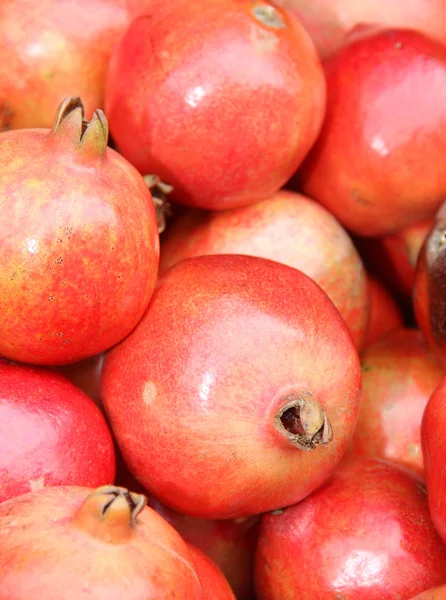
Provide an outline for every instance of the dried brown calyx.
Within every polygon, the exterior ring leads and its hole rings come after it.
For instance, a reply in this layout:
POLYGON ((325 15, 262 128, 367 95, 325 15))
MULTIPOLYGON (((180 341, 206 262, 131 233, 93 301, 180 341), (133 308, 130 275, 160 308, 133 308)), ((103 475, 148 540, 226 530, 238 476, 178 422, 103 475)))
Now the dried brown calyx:
POLYGON ((283 399, 284 403, 275 416, 274 421, 275 428, 290 441, 293 445, 302 450, 311 451, 315 449, 319 444, 326 445, 333 439, 333 433, 331 425, 325 412, 314 396, 309 392, 302 393, 293 393, 283 399))
POLYGON ((144 175, 144 181, 151 192, 156 212, 159 235, 165 230, 167 218, 171 215, 171 206, 166 197, 174 190, 172 186, 164 182, 156 175, 144 175))

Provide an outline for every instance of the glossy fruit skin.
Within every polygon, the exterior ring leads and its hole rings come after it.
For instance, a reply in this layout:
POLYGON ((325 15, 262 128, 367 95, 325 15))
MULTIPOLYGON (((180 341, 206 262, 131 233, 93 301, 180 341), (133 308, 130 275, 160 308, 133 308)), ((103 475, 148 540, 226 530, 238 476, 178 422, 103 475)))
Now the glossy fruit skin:
POLYGON ((443 168, 443 158, 446 151, 446 47, 416 32, 407 30, 385 30, 360 36, 323 62, 327 81, 327 113, 323 129, 298 178, 304 192, 320 201, 352 232, 365 236, 379 236, 391 233, 422 220, 432 217, 444 199, 446 191, 446 172, 443 168))
POLYGON ((0 7, 0 54, 2 58, 0 66, 0 130, 28 128, 51 127, 55 108, 67 95, 77 95, 83 98, 88 119, 95 109, 103 107, 106 72, 113 47, 130 19, 126 0, 40 0, 36 2, 28 0, 2 0, 0 7))
POLYGON ((446 600, 446 585, 445 585, 425 591, 412 598, 411 600, 446 600))
POLYGON ((297 270, 266 259, 237 255, 217 255, 187 259, 172 267, 160 280, 149 307, 137 328, 106 356, 101 385, 103 402, 122 453, 133 475, 159 500, 182 513, 203 518, 224 519, 246 517, 300 500, 321 484, 340 460, 352 436, 358 414, 361 380, 358 356, 348 330, 331 302, 315 283, 297 270), (282 417, 290 401, 305 404, 306 409, 297 416, 302 419, 312 403, 319 407, 318 445, 310 450, 304 450, 285 432, 282 417))
POLYGON ((353 450, 357 455, 374 456, 398 462, 423 475, 423 461, 421 445, 421 423, 425 407, 430 397, 446 374, 445 370, 428 348, 421 333, 417 330, 401 328, 391 332, 362 353, 361 358, 363 377, 363 386, 360 415, 353 439, 353 450))
POLYGON ((390 2, 383 0, 336 0, 276 0, 277 4, 293 12, 299 17, 311 36, 319 52, 322 57, 330 55, 346 43, 350 30, 363 23, 378 24, 385 27, 414 29, 434 38, 443 43, 446 39, 446 17, 443 0, 394 0, 390 2))
POLYGON ((155 212, 150 193, 136 170, 116 152, 106 147, 107 125, 103 113, 96 112, 82 138, 82 106, 78 99, 67 99, 60 107, 52 130, 37 129, 10 131, 0 134, 0 228, 3 234, 0 244, 0 311, 4 318, 0 327, 0 356, 31 364, 54 365, 75 362, 104 351, 124 338, 139 321, 148 303, 156 282, 159 256, 159 240, 155 212))
POLYGON ((160 264, 160 273, 184 258, 202 255, 231 253, 257 256, 277 261, 300 270, 319 284, 333 302, 346 322, 358 349, 363 345, 368 325, 370 306, 366 274, 360 258, 349 236, 333 216, 316 202, 299 194, 282 190, 267 199, 241 208, 216 212, 192 210, 177 218, 169 228, 162 242, 160 264))
POLYGON ((444 472, 444 459, 446 448, 445 438, 446 430, 445 408, 446 404, 446 382, 444 378, 429 400, 424 413, 421 431, 421 436, 426 482, 429 495, 429 503, 432 519, 442 539, 446 542, 446 478, 444 472))
POLYGON ((203 594, 203 600, 237 600, 229 584, 221 571, 214 562, 197 548, 189 544, 189 550, 191 555, 202 586, 203 594))
POLYGON ((5 360, 0 363, 0 501, 45 487, 68 485, 99 486, 113 482, 115 475, 115 456, 112 438, 104 417, 89 398, 64 377, 49 370, 11 364, 5 360))
POLYGON ((237 600, 251 600, 253 596, 253 562, 254 550, 257 539, 257 517, 249 518, 240 522, 235 520, 209 520, 190 517, 177 512, 164 505, 152 496, 148 496, 148 505, 152 508, 177 530, 183 539, 209 557, 221 570, 231 585, 237 600))
POLYGON ((133 21, 116 47, 111 60, 106 92, 106 109, 112 133, 121 153, 143 174, 155 173, 174 188, 172 198, 184 204, 213 210, 233 208, 268 197, 287 182, 313 145, 320 130, 325 110, 325 81, 316 51, 308 35, 298 20, 264 0, 199 0, 194 3, 181 0, 175 3, 165 3, 133 21))
POLYGON ((426 491, 415 476, 391 463, 374 459, 344 462, 324 486, 300 503, 287 509, 280 515, 267 514, 262 518, 256 556, 256 587, 258 600, 325 600, 329 598, 342 598, 346 600, 407 600, 417 593, 444 582, 446 570, 446 548, 436 532, 429 515, 426 491))
MULTIPOLYGON (((0 583, 3 598, 10 600, 28 600, 32 598, 47 598, 53 600, 77 600, 83 596, 96 600, 120 600, 125 597, 129 600, 173 600, 178 598, 204 600, 201 585, 188 547, 174 529, 149 508, 143 508, 136 519, 130 520, 129 510, 120 503, 122 496, 114 498, 110 493, 112 507, 105 506, 100 496, 93 496, 101 491, 84 487, 67 486, 56 488, 50 488, 15 498, 0 505, 0 583)), ((133 498, 140 500, 139 496, 132 494, 133 498)))
POLYGON ((392 296, 378 278, 368 274, 368 283, 370 295, 370 302, 371 306, 369 326, 364 347, 370 346, 379 340, 386 334, 393 330, 400 328, 404 326, 404 319, 398 305, 392 296))

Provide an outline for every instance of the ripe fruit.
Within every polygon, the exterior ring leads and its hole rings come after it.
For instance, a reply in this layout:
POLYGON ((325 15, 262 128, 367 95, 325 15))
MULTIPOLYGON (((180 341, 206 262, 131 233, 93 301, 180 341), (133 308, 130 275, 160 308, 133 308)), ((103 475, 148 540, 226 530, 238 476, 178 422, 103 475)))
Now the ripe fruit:
POLYGON ((0 501, 45 487, 69 485, 97 486, 113 482, 115 474, 115 458, 112 438, 104 418, 94 403, 69 381, 60 375, 49 370, 11 364, 5 360, 0 362, 0 501))
POLYGON ((427 236, 419 255, 416 271, 414 295, 414 308, 417 322, 428 343, 442 362, 446 364, 446 326, 444 309, 446 297, 445 281, 446 263, 446 219, 444 216, 435 220, 427 236))
POLYGON ((423 592, 415 597, 410 600, 446 600, 446 585, 423 592))
POLYGON ((315 201, 295 193, 282 190, 265 200, 233 210, 209 213, 191 210, 181 216, 170 226, 162 243, 160 265, 160 273, 184 258, 202 255, 231 253, 257 256, 283 263, 300 270, 319 284, 336 306, 351 332, 357 348, 362 347, 367 330, 369 315, 369 299, 366 274, 358 254, 349 236, 332 215, 315 201))
POLYGON ((370 304, 371 306, 369 326, 366 340, 364 346, 367 347, 373 344, 382 338, 387 333, 398 328, 403 327, 404 323, 403 317, 397 304, 391 295, 379 280, 375 277, 369 274, 368 280, 370 295, 370 304))
POLYGON ((339 598, 346 600, 382 600, 409 599, 412 595, 444 582, 446 571, 446 547, 438 536, 430 519, 425 489, 411 473, 384 461, 369 459, 361 461, 348 461, 336 471, 326 484, 306 499, 278 514, 265 515, 262 519, 256 557, 256 587, 258 600, 320 600, 339 598))
POLYGON ((446 448, 446 379, 443 380, 430 398, 425 410, 422 423, 421 436, 426 480, 429 497, 429 504, 432 518, 437 529, 442 538, 446 541, 446 481, 444 465, 444 459, 446 448))
POLYGON ((93 600, 122 600, 169 600, 175 598, 203 600, 201 585, 188 547, 171 526, 145 505, 145 497, 114 486, 105 486, 94 490, 82 487, 69 487, 51 488, 10 500, 0 505, 0 586, 3 598, 22 600, 33 598, 49 598, 56 600, 77 600, 83 596, 93 600))
POLYGON ((177 530, 183 539, 205 553, 222 571, 231 585, 238 600, 251 600, 253 595, 253 556, 255 544, 257 540, 257 529, 258 517, 253 517, 242 521, 230 520, 208 520, 195 518, 183 515, 165 506, 153 497, 148 496, 148 505, 152 508, 177 530))
POLYGON ((2 0, 0 4, 0 117, 0 130, 42 127, 51 127, 54 116, 54 108, 69 94, 83 97, 87 115, 90 119, 96 107, 102 109, 106 74, 111 53, 116 41, 128 23, 129 17, 125 0, 41 0, 37 2, 29 0, 2 0))
POLYGON ((111 60, 106 92, 106 111, 109 117, 112 134, 122 154, 144 174, 155 173, 174 187, 173 198, 184 204, 211 209, 233 208, 268 197, 288 181, 312 146, 320 130, 325 110, 325 82, 317 54, 308 34, 298 20, 264 0, 198 0, 159 4, 149 12, 133 21, 116 47, 111 60))
POLYGON ((422 474, 423 464, 420 429, 424 410, 431 395, 446 374, 444 369, 429 350, 420 331, 408 329, 399 329, 389 333, 379 341, 365 350, 361 357, 363 377, 363 386, 360 415, 353 439, 353 448, 356 453, 362 455, 377 456, 402 463, 422 474))
POLYGON ((189 545, 188 548, 191 555, 202 586, 202 596, 203 600, 236 600, 236 597, 232 591, 229 584, 221 571, 211 559, 192 545, 189 545))
POLYGON ((446 149, 446 47, 416 32, 407 30, 385 30, 358 37, 324 62, 327 81, 327 114, 321 134, 299 176, 304 192, 320 201, 350 230, 359 235, 378 236, 387 234, 433 216, 446 195, 446 173, 443 162, 446 149))
POLYGON ((83 120, 83 107, 80 99, 68 98, 60 105, 52 130, 26 130, 6 132, 0 135, 0 227, 2 234, 0 245, 0 313, 4 316, 0 328, 0 356, 34 364, 60 364, 78 361, 101 352, 123 339, 139 321, 149 301, 156 282, 159 252, 159 242, 155 213, 150 193, 136 170, 114 151, 107 147, 108 127, 103 111, 97 111, 89 124, 83 120))
POLYGON ((337 310, 317 285, 298 270, 265 259, 236 255, 219 255, 187 259, 172 267, 160 280, 149 307, 137 328, 106 357, 102 381, 102 398, 123 456, 134 476, 162 502, 183 513, 204 518, 228 519, 248 516, 290 504, 305 497, 325 480, 341 458, 353 433, 359 408, 361 378, 358 357, 350 335, 337 310))

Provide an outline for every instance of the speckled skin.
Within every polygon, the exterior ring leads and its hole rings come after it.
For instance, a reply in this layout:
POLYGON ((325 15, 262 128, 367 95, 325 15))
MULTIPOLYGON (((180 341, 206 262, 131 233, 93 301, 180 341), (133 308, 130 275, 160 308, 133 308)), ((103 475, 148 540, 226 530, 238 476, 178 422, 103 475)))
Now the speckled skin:
POLYGON ((0 505, 0 585, 2 598, 9 600, 29 600, 34 597, 49 600, 78 600, 83 597, 93 600, 189 600, 206 600, 188 547, 175 530, 147 506, 138 516, 136 523, 132 528, 129 511, 110 508, 105 517, 101 517, 102 502, 84 512, 82 520, 78 516, 87 497, 94 489, 82 487, 61 487, 43 490, 8 501, 0 505))
POLYGON ((113 483, 115 475, 115 457, 112 438, 104 418, 92 401, 69 381, 60 375, 49 370, 10 364, 4 360, 0 362, 0 501, 45 487, 68 485, 98 486, 113 483))
POLYGON ((277 261, 300 270, 317 282, 335 304, 349 328, 358 349, 362 347, 367 330, 369 315, 369 298, 366 274, 359 256, 349 236, 332 215, 316 202, 299 194, 282 190, 265 200, 233 210, 209 213, 191 210, 178 218, 169 228, 162 242, 160 264, 160 273, 182 259, 200 255, 233 253, 257 256, 277 261))
POLYGON ((375 456, 399 462, 423 474, 423 461, 421 445, 421 423, 425 407, 431 395, 446 374, 445 370, 428 348, 421 333, 417 330, 399 329, 388 334, 375 344, 369 347, 361 356, 363 376, 363 388, 359 420, 353 439, 353 448, 357 455, 375 456))
POLYGON ((355 26, 365 23, 378 23, 382 26, 415 29, 444 43, 446 39, 446 15, 444 0, 375 0, 318 0, 274 0, 278 5, 296 13, 303 23, 310 34, 321 56, 325 57, 337 50, 346 42, 349 33, 355 26))
POLYGON ((423 417, 421 433, 423 454, 427 486, 429 494, 429 504, 433 521, 442 538, 446 543, 446 491, 445 462, 444 458, 446 454, 446 379, 443 380, 429 400, 423 417))
POLYGON ((325 110, 325 81, 316 51, 307 33, 298 20, 277 8, 275 14, 279 26, 265 24, 254 15, 256 10, 274 8, 265 0, 180 0, 174 3, 166 2, 132 22, 113 53, 106 87, 106 109, 113 137, 123 155, 144 174, 155 173, 174 187, 173 198, 185 204, 215 210, 245 205, 274 193, 290 178, 312 146, 320 130, 325 110))
POLYGON ((198 549, 189 544, 189 550, 194 562, 203 590, 203 600, 237 600, 222 572, 212 560, 198 549))
POLYGON ((412 598, 411 600, 446 600, 446 585, 442 586, 432 589, 428 590, 412 598))
POLYGON ((389 332, 400 327, 404 327, 404 320, 400 308, 390 293, 381 282, 378 278, 368 274, 368 282, 371 308, 369 325, 366 340, 364 346, 366 348, 372 345, 389 332))
POLYGON ((320 201, 350 230, 359 235, 370 236, 384 235, 433 216, 446 195, 446 171, 443 166, 446 148, 446 47, 414 31, 386 30, 360 37, 323 62, 327 79, 327 114, 322 131, 298 178, 304 192, 320 201))
POLYGON ((103 107, 106 72, 113 47, 130 19, 126 0, 8 0, 2 0, 0 4, 0 55, 2 59, 0 65, 0 129, 51 127, 55 108, 67 95, 82 96, 89 119, 95 109, 103 107))
POLYGON ((222 571, 231 585, 238 600, 253 600, 253 560, 254 550, 257 539, 257 528, 258 518, 254 517, 241 522, 233 520, 211 520, 199 519, 183 515, 165 506, 149 494, 148 499, 148 505, 155 510, 177 530, 185 541, 193 545, 210 557, 222 571))
POLYGON ((113 150, 96 147, 91 139, 88 147, 78 147, 80 116, 72 114, 53 135, 46 130, 25 130, 0 133, 0 229, 2 233, 0 244, 0 355, 27 363, 47 365, 75 362, 101 352, 123 339, 139 321, 147 305, 156 283, 159 255, 159 241, 155 213, 150 193, 141 177, 129 163, 113 150))
POLYGON ((299 271, 266 259, 235 255, 218 255, 187 259, 171 268, 160 280, 149 307, 137 328, 105 358, 102 383, 102 399, 124 457, 132 473, 159 500, 182 513, 205 518, 238 518, 281 507, 304 498, 325 480, 341 458, 352 436, 358 415, 361 384, 359 361, 352 339, 337 310, 316 284, 299 271), (310 451, 298 449, 274 427, 274 417, 292 393, 299 394, 310 391, 324 409, 333 429, 333 440, 310 451))
POLYGON ((443 583, 446 578, 446 548, 436 532, 429 515, 426 491, 414 476, 392 464, 370 459, 366 461, 346 462, 325 485, 308 498, 279 515, 265 515, 262 519, 256 559, 257 600, 407 600, 419 592, 443 583))

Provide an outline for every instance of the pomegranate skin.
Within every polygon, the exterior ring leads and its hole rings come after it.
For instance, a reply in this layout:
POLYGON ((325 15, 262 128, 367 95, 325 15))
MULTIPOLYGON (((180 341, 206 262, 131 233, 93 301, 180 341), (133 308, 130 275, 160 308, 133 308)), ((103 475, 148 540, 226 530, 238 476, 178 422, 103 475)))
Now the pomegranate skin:
POLYGON ((10 600, 28 600, 32 598, 44 598, 50 600, 77 600, 83 596, 94 600, 123 600, 174 600, 179 599, 204 600, 202 589, 189 548, 173 528, 152 510, 144 506, 144 497, 113 486, 106 486, 95 490, 85 487, 66 486, 42 490, 7 501, 0 505, 0 584, 2 598, 10 600))
POLYGON ((446 398, 446 379, 443 379, 439 386, 431 396, 424 412, 421 430, 421 437, 426 481, 429 497, 429 503, 431 515, 438 532, 444 541, 446 541, 446 480, 444 468, 444 458, 446 450, 446 420, 445 416, 446 398))
POLYGON ((370 306, 366 274, 360 258, 349 236, 332 215, 316 202, 299 194, 282 190, 267 199, 241 208, 211 213, 192 210, 176 219, 167 231, 161 246, 160 274, 179 261, 193 256, 230 253, 257 256, 283 263, 300 270, 319 284, 336 306, 347 325, 359 350, 363 345, 368 325, 370 306))
POLYGON ((380 340, 383 336, 391 331, 404 326, 404 319, 398 305, 392 296, 380 281, 375 277, 369 274, 368 279, 371 306, 369 327, 366 340, 364 346, 367 347, 380 340))
POLYGON ((446 585, 425 591, 412 598, 411 600, 446 600, 446 585))
POLYGON ((92 399, 102 411, 102 404, 100 394, 100 382, 105 355, 104 352, 79 362, 69 364, 58 367, 57 370, 71 381, 92 399))
POLYGON ((149 307, 137 328, 106 356, 101 384, 102 400, 126 463, 134 476, 159 500, 182 513, 203 518, 224 519, 244 517, 281 507, 302 499, 321 484, 340 460, 352 436, 358 414, 361 385, 359 361, 352 339, 338 312, 322 290, 300 271, 266 259, 236 255, 217 255, 187 259, 172 267, 160 280, 149 307))
POLYGON ((83 135, 82 115, 83 109, 81 100, 70 98, 61 103, 52 130, 19 130, 0 134, 0 228, 3 233, 0 245, 0 313, 4 316, 0 326, 0 356, 31 364, 56 365, 79 361, 104 351, 124 338, 138 322, 146 308, 156 283, 159 255, 159 240, 155 212, 150 193, 137 171, 117 153, 106 146, 108 133, 107 122, 101 110, 97 111, 83 135))
POLYGON ((62 376, 49 370, 11 364, 6 361, 0 361, 0 501, 45 487, 66 485, 97 486, 113 482, 115 475, 115 456, 112 437, 104 418, 93 402, 80 390, 62 376))
POLYGON ((183 204, 214 210, 233 208, 268 197, 286 183, 303 160, 319 134, 325 111, 325 82, 318 56, 309 36, 298 20, 265 0, 199 0, 194 2, 163 3, 132 22, 115 48, 110 64, 106 92, 106 111, 110 121, 111 131, 121 153, 143 174, 155 173, 174 188, 172 198, 183 204))
POLYGON ((303 191, 323 204, 351 231, 361 236, 379 236, 387 234, 433 216, 445 197, 446 189, 446 172, 442 166, 446 148, 446 47, 414 31, 404 30, 385 30, 358 37, 324 62, 327 85, 327 114, 321 134, 298 176, 303 191))
POLYGON ((193 559, 194 564, 200 580, 203 592, 203 600, 236 600, 236 598, 223 574, 216 564, 207 556, 194 546, 189 544, 188 548, 193 559))
POLYGON ((415 330, 401 328, 391 332, 362 353, 361 358, 363 377, 363 389, 358 423, 353 439, 353 448, 356 455, 373 456, 396 461, 423 475, 423 461, 421 445, 421 423, 425 407, 430 397, 446 374, 445 370, 428 348, 421 333, 415 330))
POLYGON ((436 532, 429 515, 426 491, 415 476, 393 464, 373 459, 344 462, 325 485, 300 503, 288 508, 280 515, 269 514, 262 517, 255 562, 255 580, 258 600, 325 600, 329 598, 342 598, 348 600, 407 600, 417 593, 444 582, 446 571, 446 547, 436 532))
POLYGON ((43 0, 3 0, 0 4, 0 54, 2 58, 0 66, 0 130, 50 127, 53 121, 55 107, 68 95, 77 95, 83 98, 89 119, 96 108, 103 108, 105 80, 112 49, 130 19, 127 8, 126 0, 43 0))

